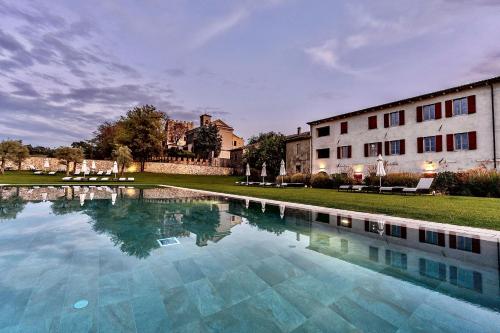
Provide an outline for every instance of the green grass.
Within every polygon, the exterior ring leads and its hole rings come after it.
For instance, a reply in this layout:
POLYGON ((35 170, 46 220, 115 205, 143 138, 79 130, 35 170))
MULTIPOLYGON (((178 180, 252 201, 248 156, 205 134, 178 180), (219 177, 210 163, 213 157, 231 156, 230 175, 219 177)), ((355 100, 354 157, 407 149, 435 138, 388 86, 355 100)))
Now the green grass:
MULTIPOLYGON (((447 196, 405 196, 339 192, 335 190, 303 188, 294 188, 282 189, 237 186, 233 184, 239 177, 210 176, 172 175, 145 173, 126 174, 136 178, 135 185, 153 185, 162 184, 234 194, 270 199, 357 211, 375 213, 380 213, 395 216, 412 218, 451 224, 500 230, 500 198, 486 198, 447 196)), ((7 172, 4 176, 0 176, 0 184, 21 184, 25 185, 38 184, 61 184, 62 175, 52 176, 39 176, 26 172, 7 172)))

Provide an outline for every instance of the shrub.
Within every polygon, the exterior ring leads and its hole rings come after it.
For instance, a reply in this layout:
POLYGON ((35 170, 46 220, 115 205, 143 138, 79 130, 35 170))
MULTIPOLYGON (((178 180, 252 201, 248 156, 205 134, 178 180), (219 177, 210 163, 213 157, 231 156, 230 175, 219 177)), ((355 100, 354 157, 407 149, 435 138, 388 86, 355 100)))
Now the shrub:
POLYGON ((332 174, 332 187, 335 188, 339 188, 340 185, 352 185, 356 183, 356 181, 352 178, 345 174, 332 174))
POLYGON ((457 193, 458 189, 459 181, 457 174, 449 171, 444 171, 446 172, 441 172, 436 175, 433 185, 433 189, 444 194, 452 194, 457 193))
POLYGON ((311 180, 311 187, 316 188, 332 188, 333 184, 332 180, 327 173, 323 172, 322 172, 312 175, 311 180))
POLYGON ((310 185, 311 175, 309 174, 297 173, 291 176, 291 182, 296 183, 302 183, 306 185, 310 185))
POLYGON ((280 183, 279 184, 283 182, 283 183, 287 183, 291 182, 291 176, 285 175, 287 176, 277 176, 276 179, 276 183, 280 183))
POLYGON ((463 195, 469 195, 487 197, 500 197, 500 173, 493 170, 478 169, 474 169, 465 172, 461 172, 456 174, 458 185, 452 194, 463 195))

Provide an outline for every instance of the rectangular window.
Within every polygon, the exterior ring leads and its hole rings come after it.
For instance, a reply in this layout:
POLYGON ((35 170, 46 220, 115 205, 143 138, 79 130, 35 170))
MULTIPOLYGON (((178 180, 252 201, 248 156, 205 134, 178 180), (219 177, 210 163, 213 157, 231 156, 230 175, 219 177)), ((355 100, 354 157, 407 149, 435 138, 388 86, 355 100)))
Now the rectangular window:
POLYGON ((400 140, 394 140, 396 141, 391 141, 389 142, 390 146, 390 155, 400 155, 401 151, 400 150, 400 140))
POLYGON ((482 274, 478 272, 454 266, 449 266, 450 279, 450 283, 459 287, 468 289, 476 291, 482 293, 483 288, 482 287, 482 274))
POLYGON ((455 145, 454 149, 457 150, 468 150, 469 148, 469 138, 468 133, 457 133, 459 134, 454 134, 454 139, 455 145))
POLYGON ((237 144, 237 142, 235 141, 233 141, 233 146, 236 146, 237 144))
POLYGON ((377 116, 376 115, 368 117, 368 129, 376 129, 377 127, 377 116))
POLYGON ((377 157, 379 153, 378 148, 378 143, 370 143, 368 146, 368 157, 377 157))
POLYGON ((425 243, 431 244, 438 245, 438 233, 436 232, 427 230, 425 233, 425 243))
POLYGON ((468 114, 468 101, 466 97, 462 98, 453 100, 453 115, 456 116, 461 115, 468 114))
POLYGON ((330 222, 330 215, 325 213, 317 213, 316 220, 317 222, 328 223, 330 222))
POLYGON ((341 128, 341 134, 344 134, 348 133, 348 123, 347 121, 345 122, 341 122, 340 126, 341 128))
POLYGON ((435 136, 432 136, 428 137, 424 137, 423 140, 424 152, 435 152, 436 150, 436 138, 435 136))
POLYGON ((398 112, 393 112, 389 114, 389 126, 392 127, 399 126, 400 124, 400 113, 398 112))
POLYGON ((317 137, 329 136, 330 134, 330 126, 327 126, 323 127, 317 128, 317 137))
POLYGON ((399 252, 390 250, 386 250, 386 264, 391 266, 395 268, 407 270, 407 255, 404 253, 399 252))
POLYGON ((442 281, 446 281, 446 265, 442 263, 422 258, 420 258, 419 261, 419 271, 420 275, 434 279, 442 281))
POLYGON ((302 172, 301 169, 301 165, 296 165, 296 173, 301 173, 302 172))
POLYGON ((339 148, 340 155, 339 158, 342 159, 349 158, 349 146, 342 146, 340 147, 339 148))
POLYGON ((391 225, 390 232, 390 236, 401 238, 402 236, 401 230, 401 226, 395 225, 391 225))
POLYGON ((435 104, 433 104, 429 105, 423 106, 423 119, 424 121, 437 119, 436 118, 435 109, 435 104))
POLYGON ((326 148, 322 149, 318 149, 316 150, 317 154, 317 158, 320 159, 326 159, 330 157, 330 150, 329 148, 326 148))
POLYGON ((473 251, 472 240, 472 238, 468 237, 461 236, 457 236, 457 249, 458 249, 471 252, 473 251))
POLYGON ((372 261, 377 262, 379 261, 379 257, 378 250, 380 250, 376 247, 370 246, 369 249, 369 259, 372 261))

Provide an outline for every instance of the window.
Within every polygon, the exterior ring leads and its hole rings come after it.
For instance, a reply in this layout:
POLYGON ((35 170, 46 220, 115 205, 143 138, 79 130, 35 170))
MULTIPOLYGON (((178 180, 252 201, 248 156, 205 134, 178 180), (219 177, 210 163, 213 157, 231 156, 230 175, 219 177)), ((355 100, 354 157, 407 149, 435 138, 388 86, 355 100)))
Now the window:
POLYGON ((396 141, 391 141, 389 142, 390 146, 390 155, 400 155, 400 140, 394 140, 396 141))
POLYGON ((401 226, 395 225, 391 225, 390 232, 390 234, 391 236, 401 238, 402 236, 401 230, 401 226))
POLYGON ((340 146, 342 147, 338 147, 339 153, 339 154, 338 158, 341 159, 350 158, 349 150, 350 146, 340 146))
POLYGON ((296 153, 299 154, 300 146, 300 144, 296 144, 296 153))
POLYGON ((431 244, 438 245, 438 233, 433 231, 429 231, 429 230, 425 232, 425 243, 431 244))
MULTIPOLYGON (((384 225, 381 223, 374 221, 369 221, 368 224, 368 231, 377 234, 379 234, 379 231, 383 231, 384 229, 384 225)), ((365 228, 366 230, 366 227, 365 228)))
POLYGON ((295 169, 296 171, 296 173, 301 173, 302 171, 301 165, 299 164, 297 164, 295 169))
POLYGON ((457 238, 457 249, 472 252, 472 238, 469 237, 459 236, 457 238))
POLYGON ((468 150, 469 148, 469 146, 468 133, 457 133, 459 134, 454 134, 454 139, 455 145, 454 149, 457 150, 468 150))
POLYGON ((330 221, 330 216, 329 214, 321 213, 317 213, 317 215, 315 221, 325 223, 329 223, 330 221))
POLYGON ((371 261, 378 262, 379 260, 378 250, 380 250, 377 247, 369 246, 369 258, 371 261))
POLYGON ((446 281, 446 265, 442 263, 422 258, 420 258, 419 261, 419 271, 420 275, 434 279, 442 281, 446 281))
POLYGON ((327 126, 323 127, 317 128, 317 137, 329 136, 330 134, 330 126, 327 126))
POLYGON ((482 274, 478 272, 454 266, 450 266, 449 269, 450 279, 450 283, 459 287, 474 290, 478 292, 482 292, 483 288, 482 287, 482 274))
POLYGON ((377 157, 379 153, 378 144, 379 143, 371 143, 369 144, 368 145, 368 157, 377 157))
POLYGON ((423 119, 424 121, 436 119, 435 104, 433 104, 429 105, 423 106, 423 119))
POLYGON ((377 116, 376 115, 368 117, 368 129, 376 129, 377 127, 377 116))
POLYGON ((462 98, 453 100, 453 114, 454 116, 468 114, 468 101, 466 97, 462 98))
POLYGON ((237 144, 237 142, 235 141, 233 141, 233 146, 236 146, 237 144))
POLYGON ((395 251, 390 250, 386 250, 386 264, 391 266, 395 268, 407 270, 407 255, 403 253, 395 251))
POLYGON ((424 152, 435 152, 436 150, 436 137, 434 136, 430 136, 432 137, 424 137, 423 140, 424 152))
POLYGON ((340 126, 341 130, 341 134, 344 134, 348 133, 348 123, 347 121, 345 122, 341 122, 340 126))
POLYGON ((318 149, 316 150, 317 154, 317 158, 320 159, 325 159, 330 157, 330 150, 329 148, 326 148, 322 149, 318 149))
POLYGON ((392 127, 399 126, 400 124, 400 113, 398 112, 393 112, 389 114, 389 126, 392 127))

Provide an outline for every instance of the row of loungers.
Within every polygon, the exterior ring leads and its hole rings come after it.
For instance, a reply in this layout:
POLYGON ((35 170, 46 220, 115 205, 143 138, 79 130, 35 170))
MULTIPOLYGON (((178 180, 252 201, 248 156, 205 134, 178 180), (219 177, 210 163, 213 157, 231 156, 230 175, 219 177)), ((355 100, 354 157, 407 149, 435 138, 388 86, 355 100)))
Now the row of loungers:
POLYGON ((421 194, 430 193, 430 189, 432 185, 434 178, 421 178, 418 183, 416 187, 413 188, 400 186, 386 187, 373 186, 359 185, 341 185, 338 190, 341 191, 366 192, 391 193, 410 194, 421 194))
POLYGON ((56 171, 53 171, 46 173, 42 171, 34 171, 33 174, 36 175, 56 175, 56 171))
POLYGON ((286 187, 304 187, 305 185, 306 184, 300 183, 280 183, 280 184, 268 182, 235 182, 236 185, 253 186, 267 186, 286 187))
POLYGON ((63 177, 62 180, 65 181, 110 181, 129 182, 134 182, 136 178, 130 177, 126 178, 124 177, 116 179, 111 179, 108 177, 103 177, 99 179, 98 177, 92 177, 88 178, 82 177, 63 177))

